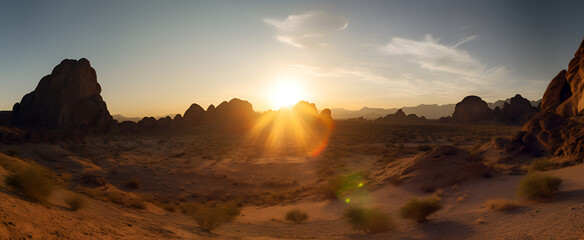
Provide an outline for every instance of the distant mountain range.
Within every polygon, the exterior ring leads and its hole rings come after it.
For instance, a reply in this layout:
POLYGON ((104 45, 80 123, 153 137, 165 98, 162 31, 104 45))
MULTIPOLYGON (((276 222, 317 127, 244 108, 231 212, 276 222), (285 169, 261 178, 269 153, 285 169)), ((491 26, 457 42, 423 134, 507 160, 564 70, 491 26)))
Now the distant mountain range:
MULTIPOLYGON (((116 114, 112 115, 113 119, 117 120, 119 122, 128 121, 137 122, 138 122, 143 119, 139 117, 127 117, 120 114, 116 114)), ((164 117, 170 116, 171 118, 175 116, 177 114, 166 114, 168 115, 158 116, 154 118, 157 119, 166 118, 164 117)))
MULTIPOLYGON (((374 108, 364 107, 358 110, 349 110, 342 108, 335 108, 331 109, 333 119, 346 119, 362 117, 371 120, 383 117, 389 114, 393 114, 397 112, 397 110, 401 109, 407 114, 415 114, 420 117, 423 116, 429 119, 438 119, 442 117, 452 116, 456 104, 447 104, 443 105, 431 104, 422 104, 414 107, 390 108, 387 109, 383 108, 374 108)), ((119 122, 128 121, 138 122, 143 118, 139 117, 127 117, 120 114, 116 114, 111 116, 119 122)), ((490 109, 494 109, 497 107, 502 108, 505 102, 510 103, 510 97, 505 100, 499 100, 493 103, 487 103, 490 109)), ((172 118, 177 114, 169 114, 155 117, 155 119, 160 119, 169 116, 172 118)), ((541 100, 536 101, 529 101, 535 108, 540 104, 541 100)))
MULTIPOLYGON (((436 105, 438 104, 422 104, 414 107, 391 108, 387 109, 383 108, 372 108, 364 107, 358 110, 349 110, 342 108, 335 108, 331 109, 333 119, 346 119, 362 117, 371 120, 386 116, 387 115, 396 113, 400 108, 407 114, 415 114, 420 117, 423 116, 429 119, 438 119, 442 117, 452 116, 453 115, 456 104, 436 105)), ((493 103, 488 103, 489 108, 493 109, 496 107, 502 108, 505 102, 510 103, 510 97, 505 100, 499 100, 493 103)), ((542 100, 529 102, 536 108, 542 100)))

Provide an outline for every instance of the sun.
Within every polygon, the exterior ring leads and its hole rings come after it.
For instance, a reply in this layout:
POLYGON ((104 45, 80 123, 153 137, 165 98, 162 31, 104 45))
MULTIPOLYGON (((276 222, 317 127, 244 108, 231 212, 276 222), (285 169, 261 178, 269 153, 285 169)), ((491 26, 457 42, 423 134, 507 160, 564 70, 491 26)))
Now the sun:
POLYGON ((288 77, 278 80, 271 91, 271 104, 274 109, 277 110, 283 107, 288 107, 293 105, 302 100, 303 100, 303 96, 301 86, 298 82, 291 78, 288 77))

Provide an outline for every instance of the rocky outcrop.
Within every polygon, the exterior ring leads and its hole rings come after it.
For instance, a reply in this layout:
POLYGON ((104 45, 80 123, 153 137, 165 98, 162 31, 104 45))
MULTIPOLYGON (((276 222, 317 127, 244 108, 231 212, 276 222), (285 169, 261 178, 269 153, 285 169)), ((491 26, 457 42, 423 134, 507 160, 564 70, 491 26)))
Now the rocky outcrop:
POLYGON ((153 117, 145 117, 137 123, 139 129, 151 129, 155 128, 157 124, 157 120, 153 117))
POLYGON ((68 131, 80 131, 84 133, 101 133, 109 131, 115 122, 109 112, 106 105, 101 96, 101 87, 97 81, 97 75, 87 59, 83 58, 79 60, 64 60, 54 68, 51 74, 42 78, 34 91, 25 95, 20 102, 15 104, 11 116, 11 124, 22 127, 33 127, 53 129, 68 131))
POLYGON ((556 157, 562 158, 564 162, 570 159, 580 161, 584 156, 584 120, 582 117, 584 113, 584 40, 570 62, 567 70, 561 71, 549 84, 543 96, 541 107, 541 111, 525 124, 520 132, 516 134, 513 140, 529 150, 546 153, 556 157))
POLYGON ((494 112, 488 107, 487 103, 477 96, 467 96, 460 102, 456 104, 452 119, 453 122, 466 124, 473 123, 487 123, 491 122, 494 118, 494 112))
POLYGON ((527 99, 522 97, 521 95, 517 94, 516 96, 510 99, 510 103, 505 102, 502 109, 501 109, 500 113, 495 112, 495 116, 500 122, 513 125, 520 125, 525 123, 531 119, 537 112, 537 108, 532 106, 531 102, 527 99))
POLYGON ((206 112, 205 111, 202 107, 195 103, 193 103, 185 112, 183 116, 183 121, 187 124, 193 125, 199 123, 203 118, 206 112))
POLYGON ((10 111, 0 111, 0 126, 9 126, 11 125, 10 121, 12 112, 10 111))
POLYGON ((423 122, 427 119, 423 116, 419 118, 416 114, 412 114, 406 115, 405 113, 402 109, 398 109, 395 114, 389 114, 381 118, 376 119, 376 121, 394 122, 407 123, 416 123, 423 122))
POLYGON ((537 108, 533 107, 530 101, 518 94, 511 98, 510 98, 508 102, 504 102, 502 108, 496 107, 494 109, 490 109, 487 103, 478 96, 467 96, 460 102, 456 104, 455 111, 452 118, 441 118, 441 122, 450 122, 464 124, 497 124, 522 125, 533 117, 537 112, 537 108))

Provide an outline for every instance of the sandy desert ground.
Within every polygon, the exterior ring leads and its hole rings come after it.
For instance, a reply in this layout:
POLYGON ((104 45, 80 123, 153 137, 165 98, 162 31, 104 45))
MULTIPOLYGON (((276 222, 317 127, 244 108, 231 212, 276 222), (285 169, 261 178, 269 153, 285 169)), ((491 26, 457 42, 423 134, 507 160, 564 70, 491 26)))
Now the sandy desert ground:
MULTIPOLYGON (((395 184, 387 181, 378 181, 376 173, 390 163, 422 155, 439 145, 448 144, 471 150, 495 137, 511 137, 519 127, 495 126, 420 125, 339 121, 325 148, 318 156, 306 156, 305 152, 288 150, 270 151, 260 145, 249 141, 245 132, 199 131, 177 133, 165 131, 112 135, 94 136, 81 141, 68 141, 51 144, 17 144, 0 146, 0 151, 17 156, 0 155, 3 163, 34 160, 52 169, 61 183, 59 190, 53 193, 47 203, 41 204, 31 202, 13 193, 3 182, 0 189, 1 239, 284 239, 578 239, 584 235, 584 180, 580 176, 584 166, 576 165, 550 171, 549 174, 560 176, 563 180, 560 193, 548 202, 521 201, 521 207, 508 213, 486 209, 485 200, 500 198, 515 199, 518 181, 525 176, 493 172, 489 178, 479 178, 440 188, 437 192, 423 191, 418 184, 408 182, 395 184), (231 222, 221 225, 211 233, 201 231, 193 219, 180 211, 182 206, 191 202, 214 204, 233 203, 241 206, 241 213, 231 222), (347 205, 356 203, 379 207, 390 215, 397 227, 390 232, 378 234, 366 234, 351 227, 342 214, 347 205), (398 208, 412 197, 430 197, 439 195, 443 209, 430 216, 429 221, 421 224, 398 217, 398 208), (350 195, 337 198, 327 196, 328 179, 336 175, 359 175, 364 186, 350 204, 346 202, 350 195), (80 178, 86 174, 100 175, 109 183, 105 186, 94 188, 80 187, 80 178), (307 222, 296 224, 285 220, 285 214, 291 209, 301 209, 310 215, 307 222), (74 194, 86 198, 86 205, 78 211, 71 211, 63 199, 74 194), (126 203, 132 199, 143 199, 144 210, 126 203), (124 199, 117 201, 112 192, 118 192, 124 199), (138 183, 137 187, 128 182, 138 183)), ((9 173, 4 169, 0 172, 4 176, 9 173)))

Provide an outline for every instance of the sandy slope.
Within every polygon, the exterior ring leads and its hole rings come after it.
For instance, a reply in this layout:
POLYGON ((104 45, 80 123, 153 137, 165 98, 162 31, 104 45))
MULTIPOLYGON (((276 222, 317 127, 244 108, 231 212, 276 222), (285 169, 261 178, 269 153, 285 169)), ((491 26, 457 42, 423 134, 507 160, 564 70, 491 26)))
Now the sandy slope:
MULTIPOLYGON (((486 199, 498 197, 514 198, 516 185, 522 176, 499 176, 489 179, 483 179, 459 186, 458 189, 444 189, 447 196, 443 197, 444 209, 431 217, 429 222, 420 225, 394 217, 399 229, 384 234, 366 235, 353 229, 340 217, 345 206, 342 201, 299 202, 294 204, 265 207, 247 207, 243 209, 242 214, 236 221, 219 227, 214 234, 203 233, 198 230, 194 221, 182 214, 165 212, 150 203, 147 210, 138 210, 90 199, 87 207, 75 212, 68 210, 62 199, 68 191, 60 190, 51 197, 51 204, 45 206, 25 201, 10 193, 3 185, 0 189, 0 225, 1 239, 183 239, 397 239, 578 239, 584 232, 584 178, 580 177, 584 169, 584 164, 549 172, 564 179, 562 191, 553 201, 544 203, 525 203, 524 207, 510 213, 495 212, 483 209, 481 205, 486 199), (295 224, 283 221, 284 213, 291 208, 300 208, 309 213, 310 219, 306 224, 295 224), (459 203, 455 199, 466 194, 468 198, 459 203), (480 217, 486 223, 480 224, 476 222, 480 217)), ((409 185, 394 186, 390 185, 370 193, 371 203, 379 206, 396 216, 397 207, 411 197, 428 195, 409 185)))

